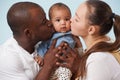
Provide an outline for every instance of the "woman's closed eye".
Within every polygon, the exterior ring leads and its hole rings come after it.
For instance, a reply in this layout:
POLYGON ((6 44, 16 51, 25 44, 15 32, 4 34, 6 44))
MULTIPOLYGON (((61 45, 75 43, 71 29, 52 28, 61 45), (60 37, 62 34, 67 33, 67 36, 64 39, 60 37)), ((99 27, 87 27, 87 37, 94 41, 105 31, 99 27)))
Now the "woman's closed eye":
POLYGON ((79 20, 77 19, 74 20, 77 22, 79 22, 79 20))

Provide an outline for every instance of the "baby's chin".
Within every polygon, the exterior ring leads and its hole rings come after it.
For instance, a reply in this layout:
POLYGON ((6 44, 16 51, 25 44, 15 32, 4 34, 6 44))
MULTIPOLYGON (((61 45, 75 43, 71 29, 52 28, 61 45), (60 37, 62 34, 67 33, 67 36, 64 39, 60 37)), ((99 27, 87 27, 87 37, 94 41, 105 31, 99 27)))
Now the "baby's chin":
POLYGON ((61 31, 61 33, 66 33, 68 31, 61 31))

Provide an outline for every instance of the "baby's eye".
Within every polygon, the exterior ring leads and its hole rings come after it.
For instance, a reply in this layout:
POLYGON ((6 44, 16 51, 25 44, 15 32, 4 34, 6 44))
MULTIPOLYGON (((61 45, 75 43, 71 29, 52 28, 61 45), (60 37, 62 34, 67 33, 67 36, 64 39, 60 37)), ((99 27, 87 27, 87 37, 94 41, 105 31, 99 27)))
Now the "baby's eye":
POLYGON ((67 18, 64 20, 68 21, 71 19, 67 18))
POLYGON ((60 19, 56 19, 57 22, 60 22, 60 19))

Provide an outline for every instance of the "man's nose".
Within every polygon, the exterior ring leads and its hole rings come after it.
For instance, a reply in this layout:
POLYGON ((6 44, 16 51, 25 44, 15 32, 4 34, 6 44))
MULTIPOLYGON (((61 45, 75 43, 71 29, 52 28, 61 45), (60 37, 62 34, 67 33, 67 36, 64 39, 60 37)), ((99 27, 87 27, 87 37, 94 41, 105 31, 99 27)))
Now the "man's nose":
POLYGON ((51 29, 54 34, 55 30, 51 21, 48 20, 47 26, 51 29))

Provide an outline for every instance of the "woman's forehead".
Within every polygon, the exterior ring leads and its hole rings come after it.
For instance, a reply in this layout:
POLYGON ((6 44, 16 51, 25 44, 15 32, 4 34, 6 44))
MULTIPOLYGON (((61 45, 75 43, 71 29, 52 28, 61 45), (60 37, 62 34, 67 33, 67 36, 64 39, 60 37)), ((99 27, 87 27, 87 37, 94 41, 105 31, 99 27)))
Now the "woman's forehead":
POLYGON ((85 3, 82 3, 78 8, 76 11, 76 14, 79 18, 81 16, 85 16, 87 12, 88 12, 87 7, 85 3))

